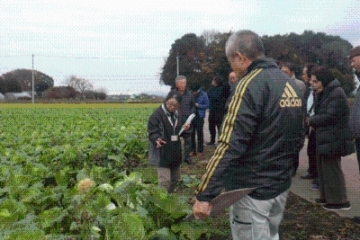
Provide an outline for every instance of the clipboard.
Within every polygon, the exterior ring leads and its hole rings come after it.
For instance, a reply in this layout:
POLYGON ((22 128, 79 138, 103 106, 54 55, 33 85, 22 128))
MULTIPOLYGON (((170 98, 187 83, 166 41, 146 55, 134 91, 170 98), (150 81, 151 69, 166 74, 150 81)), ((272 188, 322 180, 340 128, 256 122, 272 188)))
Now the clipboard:
MULTIPOLYGON (((210 213, 210 217, 213 217, 221 213, 228 207, 229 207, 242 198, 252 192, 255 188, 242 188, 244 189, 239 189, 225 192, 221 194, 212 200, 210 203, 212 206, 211 212, 210 213)), ((194 215, 193 214, 186 216, 186 220, 191 220, 195 219, 194 215)))
MULTIPOLYGON (((192 114, 188 117, 186 121, 183 125, 191 124, 191 122, 194 118, 196 116, 194 113, 192 114)), ((183 126, 182 127, 178 135, 180 136, 183 131, 185 130, 183 126)))

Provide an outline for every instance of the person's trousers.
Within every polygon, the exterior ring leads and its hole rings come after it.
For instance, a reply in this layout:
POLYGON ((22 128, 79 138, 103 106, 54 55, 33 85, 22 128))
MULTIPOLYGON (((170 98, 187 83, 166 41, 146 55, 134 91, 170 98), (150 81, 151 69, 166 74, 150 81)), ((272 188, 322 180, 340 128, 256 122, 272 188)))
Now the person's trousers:
POLYGON ((223 115, 224 114, 220 111, 218 111, 212 110, 214 111, 209 111, 209 114, 208 119, 210 136, 211 136, 210 142, 215 143, 216 139, 216 128, 219 135, 219 133, 222 121, 223 115))
POLYGON ((347 198, 345 180, 343 172, 341 168, 341 156, 337 156, 317 155, 318 178, 319 184, 320 198, 331 204, 340 204, 345 203, 349 200, 347 198))
POLYGON ((202 153, 203 151, 204 132, 203 131, 204 119, 199 117, 196 117, 192 123, 193 125, 193 130, 191 136, 191 148, 192 152, 198 152, 202 153), (197 145, 196 142, 196 136, 197 138, 197 145))
POLYGON ((359 171, 360 173, 360 139, 355 139, 355 145, 357 158, 358 162, 359 171))
POLYGON ((316 150, 316 146, 315 131, 311 131, 311 132, 308 137, 307 153, 308 157, 308 173, 312 175, 313 175, 316 179, 318 175, 317 170, 317 163, 316 150))
POLYGON ((181 171, 180 170, 180 165, 174 169, 170 168, 157 167, 158 179, 158 186, 161 187, 165 188, 168 192, 168 193, 172 193, 179 182, 180 180, 181 171))
POLYGON ((246 196, 242 198, 230 207, 230 223, 233 240, 244 240, 273 239, 271 240, 279 239, 278 229, 282 219, 288 194, 288 190, 287 190, 276 197, 268 200, 258 200, 254 199, 249 196, 246 196))

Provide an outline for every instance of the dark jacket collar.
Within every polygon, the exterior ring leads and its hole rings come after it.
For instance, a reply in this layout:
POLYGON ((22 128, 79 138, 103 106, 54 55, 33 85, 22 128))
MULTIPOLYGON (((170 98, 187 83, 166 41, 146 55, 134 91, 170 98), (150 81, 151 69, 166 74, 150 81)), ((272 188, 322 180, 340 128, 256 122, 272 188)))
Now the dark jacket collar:
POLYGON ((341 86, 340 82, 336 79, 332 81, 324 88, 324 94, 325 94, 332 91, 333 89, 341 86))
POLYGON ((327 97, 333 90, 334 89, 341 86, 340 82, 336 79, 332 81, 324 88, 324 91, 318 94, 316 94, 317 96, 317 106, 319 106, 321 102, 327 98, 327 97))
POLYGON ((262 58, 254 60, 248 68, 246 74, 254 70, 254 69, 263 68, 278 68, 278 67, 274 60, 270 58, 262 58))

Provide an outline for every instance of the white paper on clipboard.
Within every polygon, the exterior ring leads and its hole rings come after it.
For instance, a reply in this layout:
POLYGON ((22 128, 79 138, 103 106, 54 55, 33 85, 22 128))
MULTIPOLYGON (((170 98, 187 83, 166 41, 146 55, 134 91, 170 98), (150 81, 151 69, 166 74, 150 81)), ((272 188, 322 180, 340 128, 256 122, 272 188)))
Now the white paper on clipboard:
MULTIPOLYGON (((186 121, 183 125, 184 125, 191 124, 191 122, 195 116, 195 113, 192 114, 188 117, 186 121)), ((182 135, 181 134, 184 130, 184 128, 182 125, 182 127, 178 135, 182 135)))

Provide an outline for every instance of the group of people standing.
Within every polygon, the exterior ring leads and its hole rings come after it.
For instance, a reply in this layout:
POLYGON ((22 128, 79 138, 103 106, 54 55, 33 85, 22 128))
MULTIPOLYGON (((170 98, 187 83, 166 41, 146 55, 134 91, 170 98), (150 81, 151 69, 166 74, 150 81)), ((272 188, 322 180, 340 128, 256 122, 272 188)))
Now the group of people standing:
MULTIPOLYGON (((231 34, 225 47, 227 57, 234 72, 228 77, 239 83, 226 85, 230 94, 225 99, 226 105, 213 105, 222 101, 219 97, 226 89, 218 75, 212 79, 212 87, 207 94, 197 85, 189 91, 186 90, 186 79, 183 75, 176 78, 176 89, 170 92, 163 103, 149 118, 148 127, 150 143, 149 157, 157 166, 159 185, 172 192, 180 176, 180 167, 181 159, 187 162, 189 153, 201 153, 203 149, 203 142, 202 132, 207 102, 209 103, 209 125, 211 136, 209 145, 215 144, 214 128, 221 129, 215 152, 209 161, 196 192, 196 199, 192 209, 196 219, 203 219, 209 216, 212 206, 210 202, 224 190, 227 191, 244 188, 255 188, 251 193, 235 202, 230 208, 230 225, 233 239, 279 239, 278 230, 283 214, 290 186, 299 164, 299 153, 304 144, 306 134, 308 137, 309 173, 317 182, 320 194, 316 202, 323 205, 324 209, 339 210, 351 209, 347 196, 344 177, 341 167, 341 157, 355 152, 350 128, 359 135, 356 139, 357 149, 360 152, 360 93, 357 94, 351 117, 353 124, 349 125, 350 110, 345 93, 329 69, 324 66, 308 65, 304 67, 303 81, 295 79, 293 66, 285 63, 280 69, 273 59, 266 58, 265 51, 261 38, 255 33, 249 30, 242 30, 231 34), (183 125, 192 112, 197 114, 191 125, 187 124, 183 125), (181 148, 180 137, 184 138, 184 156, 181 158, 181 148), (199 134, 197 149, 194 143, 195 133, 199 134), (181 128, 185 129, 184 134, 178 135, 181 128), (191 128, 197 129, 191 134, 191 128)), ((360 74, 360 46, 351 51, 350 56, 351 66, 360 74)))
MULTIPOLYGON (((299 176, 303 179, 313 179, 310 189, 315 190, 319 190, 319 198, 315 199, 316 203, 321 204, 326 210, 349 210, 351 207, 347 197, 344 174, 341 168, 341 157, 349 155, 356 149, 360 173, 360 92, 358 87, 351 113, 346 95, 341 86, 340 81, 336 80, 329 68, 311 63, 304 66, 302 77, 305 83, 303 102, 305 103, 305 134, 308 139, 307 147, 308 163, 307 175, 299 176), (355 138, 355 149, 353 141, 355 138)), ((356 76, 360 82, 360 46, 352 49, 349 54, 350 63, 356 76)), ((287 73, 292 72, 284 66, 280 69, 287 73)), ((360 217, 355 217, 356 222, 360 222, 360 217)), ((303 90, 303 85, 298 86, 303 90)))
POLYGON ((212 86, 208 92, 203 91, 199 84, 195 84, 188 91, 186 77, 182 75, 177 76, 175 80, 175 89, 169 92, 163 103, 150 117, 148 123, 148 129, 150 144, 149 157, 152 163, 158 167, 158 173, 159 185, 168 190, 168 192, 173 192, 180 179, 180 164, 182 160, 188 164, 192 163, 191 157, 196 156, 200 159, 203 159, 204 136, 203 126, 206 115, 206 110, 209 109, 209 115, 208 119, 209 123, 210 141, 206 145, 215 145, 216 141, 216 134, 219 133, 223 117, 225 113, 225 104, 230 93, 231 87, 236 83, 237 79, 233 71, 229 75, 229 83, 225 84, 221 75, 215 75, 212 80, 212 86), (190 124, 186 124, 180 136, 178 136, 182 126, 193 113, 195 115, 190 124), (180 138, 183 138, 183 152, 181 144, 180 138), (170 161, 166 160, 171 157, 170 161))

